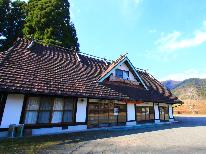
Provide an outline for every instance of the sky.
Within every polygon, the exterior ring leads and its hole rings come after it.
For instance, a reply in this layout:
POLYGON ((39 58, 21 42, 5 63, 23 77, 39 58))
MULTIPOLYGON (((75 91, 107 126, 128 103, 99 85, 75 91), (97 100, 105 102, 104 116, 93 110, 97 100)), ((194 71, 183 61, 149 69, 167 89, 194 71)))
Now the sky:
POLYGON ((135 67, 147 70, 150 73, 156 78, 162 81, 170 79, 180 81, 189 78, 206 78, 206 0, 120 0, 70 0, 71 8, 70 7, 71 19, 76 28, 80 46, 80 51, 86 53, 111 60, 117 59, 121 54, 128 53, 128 57, 135 67))

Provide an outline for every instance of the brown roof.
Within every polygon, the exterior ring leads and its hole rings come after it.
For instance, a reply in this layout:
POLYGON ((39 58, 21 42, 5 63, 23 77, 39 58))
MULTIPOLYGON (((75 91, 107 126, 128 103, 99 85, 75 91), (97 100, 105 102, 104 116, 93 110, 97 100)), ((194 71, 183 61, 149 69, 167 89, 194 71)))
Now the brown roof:
POLYGON ((129 100, 137 100, 157 102, 165 102, 169 103, 180 102, 170 91, 163 87, 161 83, 145 72, 138 70, 139 75, 148 88, 150 90, 137 86, 133 86, 121 84, 114 84, 110 82, 99 83, 98 80, 106 70, 111 67, 112 63, 105 63, 105 61, 100 59, 91 57, 71 50, 53 46, 44 46, 38 43, 37 43, 30 49, 27 48, 31 42, 24 39, 18 39, 12 48, 0 55, 0 91, 5 92, 13 92, 27 94, 41 94, 48 95, 69 96, 73 96, 106 99, 115 99, 120 100, 124 99, 129 100))

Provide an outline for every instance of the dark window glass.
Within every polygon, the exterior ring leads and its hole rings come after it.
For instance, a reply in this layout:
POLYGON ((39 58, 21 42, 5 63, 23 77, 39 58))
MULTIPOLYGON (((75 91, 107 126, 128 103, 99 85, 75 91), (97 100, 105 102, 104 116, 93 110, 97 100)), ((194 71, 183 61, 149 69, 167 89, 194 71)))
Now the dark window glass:
POLYGON ((70 98, 66 98, 68 99, 65 99, 64 112, 63 118, 63 122, 73 122, 74 116, 74 109, 75 99, 70 98))
POLYGON ((72 111, 64 111, 64 115, 63 122, 72 122, 73 120, 72 121, 73 117, 72 115, 73 115, 72 111))
POLYGON ((51 109, 53 105, 52 100, 49 98, 42 98, 40 99, 41 105, 40 106, 40 110, 51 110, 51 109))
POLYGON ((39 112, 38 123, 49 123, 50 116, 50 112, 48 111, 41 111, 39 112))
POLYGON ((63 109, 68 110, 73 110, 73 102, 65 102, 65 108, 63 109))
POLYGON ((123 71, 119 69, 116 69, 116 76, 120 78, 123 78, 123 71))

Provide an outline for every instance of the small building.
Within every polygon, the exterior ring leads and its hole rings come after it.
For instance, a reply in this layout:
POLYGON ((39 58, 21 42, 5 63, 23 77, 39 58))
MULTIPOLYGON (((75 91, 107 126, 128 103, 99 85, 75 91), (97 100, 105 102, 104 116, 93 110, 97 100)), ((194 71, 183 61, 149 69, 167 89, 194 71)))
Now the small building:
POLYGON ((81 53, 74 50, 53 46, 44 46, 36 42, 23 39, 18 39, 13 46, 7 51, 0 53, 0 136, 7 136, 10 124, 24 124, 25 132, 31 135, 36 135, 52 133, 69 132, 78 131, 95 128, 130 125, 135 125, 147 122, 157 123, 167 121, 174 121, 172 105, 182 102, 176 97, 157 80, 146 71, 135 68, 126 55, 122 55, 117 59, 112 61, 81 53))

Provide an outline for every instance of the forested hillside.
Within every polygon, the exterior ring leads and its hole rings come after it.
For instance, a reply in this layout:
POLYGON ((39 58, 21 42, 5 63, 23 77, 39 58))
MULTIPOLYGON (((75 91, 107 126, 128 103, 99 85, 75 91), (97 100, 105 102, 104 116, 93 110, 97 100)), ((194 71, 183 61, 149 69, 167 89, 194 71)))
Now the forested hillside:
POLYGON ((168 81, 162 82, 169 90, 170 88, 173 94, 174 94, 185 103, 181 106, 175 109, 177 111, 179 110, 180 112, 187 113, 197 113, 206 114, 206 79, 192 78, 190 79, 188 79, 181 82, 173 81, 168 81))

